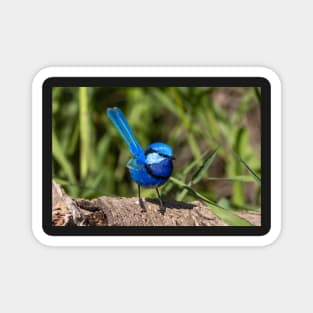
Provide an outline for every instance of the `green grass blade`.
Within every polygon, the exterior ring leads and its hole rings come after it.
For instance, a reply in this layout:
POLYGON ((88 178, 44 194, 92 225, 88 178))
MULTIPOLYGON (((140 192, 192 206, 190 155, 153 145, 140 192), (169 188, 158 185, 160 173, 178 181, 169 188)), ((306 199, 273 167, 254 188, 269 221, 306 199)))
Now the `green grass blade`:
POLYGON ((57 177, 53 177, 53 180, 63 187, 73 187, 77 189, 78 187, 82 195, 79 197, 87 197, 83 192, 87 191, 92 194, 96 194, 100 196, 103 194, 103 188, 94 188, 93 186, 84 184, 76 183, 71 183, 68 181, 57 177))
POLYGON ((68 151, 68 155, 71 156, 74 154, 77 147, 77 145, 79 141, 79 130, 80 126, 78 121, 75 126, 74 131, 72 135, 72 137, 70 141, 68 151))
POLYGON ((153 100, 153 102, 159 103, 164 107, 170 111, 177 116, 178 114, 179 116, 179 112, 178 112, 175 104, 165 92, 163 92, 157 88, 151 88, 150 91, 150 96, 153 100))
POLYGON ((203 153, 202 153, 199 159, 194 160, 184 168, 182 172, 183 176, 185 176, 189 174, 199 163, 204 158, 206 158, 206 157, 210 151, 211 150, 207 150, 203 153))
MULTIPOLYGON (((211 150, 206 150, 205 152, 200 155, 200 157, 194 160, 183 169, 182 174, 182 175, 185 181, 186 176, 198 165, 202 163, 200 162, 209 155, 210 151, 211 150)), ((187 189, 183 189, 176 197, 177 201, 183 201, 188 192, 188 190, 187 189)), ((191 185, 191 181, 187 184, 190 185, 191 185)))
POLYGON ((237 176, 221 178, 219 177, 211 177, 207 178, 207 180, 214 181, 232 181, 237 182, 235 181, 242 182, 246 182, 244 183, 251 182, 255 182, 255 180, 252 176, 244 175, 237 175, 237 176))
POLYGON ((68 181, 57 177, 53 177, 53 180, 59 184, 59 185, 64 186, 72 186, 73 184, 68 181))
POLYGON ((88 170, 90 142, 89 143, 90 137, 89 121, 88 104, 88 100, 87 87, 80 87, 79 90, 79 96, 80 118, 80 171, 80 175, 83 180, 87 175, 88 171, 88 170))
POLYGON ((215 160, 218 150, 220 147, 218 146, 205 160, 201 166, 192 177, 192 182, 194 183, 198 183, 207 172, 209 168, 215 160))
POLYGON ((52 154, 55 160, 59 163, 68 179, 71 183, 76 183, 76 179, 75 177, 73 168, 71 164, 66 157, 66 156, 62 149, 59 141, 55 133, 54 129, 52 129, 52 154))
MULTIPOLYGON (((194 158, 197 160, 200 160, 201 157, 201 152, 199 148, 198 143, 193 133, 188 133, 187 138, 188 143, 189 145, 194 158)), ((200 161, 199 161, 198 165, 200 165, 200 161)))
POLYGON ((249 165, 241 158, 239 154, 237 154, 234 150, 233 153, 236 157, 246 168, 250 174, 254 177, 257 182, 261 183, 261 179, 249 165))
POLYGON ((261 102, 262 104, 261 93, 261 88, 259 87, 254 87, 254 91, 257 98, 260 104, 261 102))
MULTIPOLYGON (((178 202, 179 201, 183 201, 186 196, 188 192, 188 190, 184 188, 184 189, 181 190, 179 194, 178 194, 176 198, 178 202)), ((191 184, 188 184, 188 186, 191 186, 191 184)))
POLYGON ((241 205, 240 206, 234 203, 229 204, 231 205, 232 209, 237 210, 242 210, 240 211, 244 210, 249 211, 261 212, 261 208, 260 207, 247 204, 241 205))
POLYGON ((219 206, 227 210, 231 209, 230 202, 227 198, 221 198, 217 203, 219 206))
POLYGON ((232 210, 226 210, 213 201, 209 199, 205 196, 199 193, 189 186, 177 179, 173 177, 170 177, 170 181, 179 186, 182 188, 185 188, 198 198, 209 204, 214 214, 215 214, 220 218, 227 224, 231 226, 255 226, 245 219, 240 217, 235 214, 230 211, 232 210))
POLYGON ((104 172, 103 171, 99 171, 99 172, 95 177, 89 176, 87 177, 90 179, 86 180, 86 186, 88 186, 84 191, 82 194, 83 199, 84 198, 88 198, 93 197, 99 195, 99 196, 104 194, 105 190, 104 191, 102 187, 101 189, 101 180, 102 180, 104 176, 104 172))
POLYGON ((213 206, 211 208, 214 214, 218 216, 221 219, 227 224, 230 226, 254 226, 254 225, 245 219, 244 219, 233 213, 229 210, 226 210, 219 207, 213 206))
MULTIPOLYGON (((246 129, 242 127, 241 127, 237 129, 233 130, 235 142, 234 143, 234 151, 235 151, 240 154, 245 153, 245 147, 247 147, 248 134, 246 129)), ((245 198, 244 187, 242 183, 238 181, 235 181, 232 186, 232 201, 237 204, 241 205, 245 203, 245 198)), ((231 177, 243 174, 242 173, 242 166, 240 162, 237 158, 233 158, 233 175, 229 175, 231 177)))

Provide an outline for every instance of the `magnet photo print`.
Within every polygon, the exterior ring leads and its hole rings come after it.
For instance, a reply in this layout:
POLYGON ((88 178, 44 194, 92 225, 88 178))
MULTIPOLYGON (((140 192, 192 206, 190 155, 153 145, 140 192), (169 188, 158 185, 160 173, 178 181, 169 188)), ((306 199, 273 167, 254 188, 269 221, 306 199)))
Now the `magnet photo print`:
POLYGON ((33 231, 38 240, 49 245, 208 245, 263 245, 273 241, 279 233, 280 215, 280 177, 279 168, 280 144, 273 146, 273 117, 278 127, 280 123, 280 99, 279 80, 274 72, 263 68, 48 68, 38 73, 33 82, 33 150, 33 192, 33 231), (272 158, 273 148, 277 150, 276 157, 272 158))

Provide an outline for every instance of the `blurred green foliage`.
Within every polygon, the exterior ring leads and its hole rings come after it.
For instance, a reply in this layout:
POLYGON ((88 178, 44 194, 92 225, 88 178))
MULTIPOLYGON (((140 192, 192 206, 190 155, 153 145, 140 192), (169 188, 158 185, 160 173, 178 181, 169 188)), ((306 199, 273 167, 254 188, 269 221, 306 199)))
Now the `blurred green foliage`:
MULTIPOLYGON (((136 185, 131 181, 126 164, 131 156, 126 145, 106 115, 106 108, 117 106, 124 112, 138 140, 144 148, 154 141, 162 141, 172 146, 177 159, 174 165, 173 177, 161 190, 164 196, 186 201, 201 199, 214 207, 214 212, 232 225, 247 225, 246 221, 234 215, 231 211, 240 209, 260 210, 260 177, 261 173, 260 156, 260 105, 258 97, 259 90, 255 88, 213 87, 53 87, 53 121, 52 126, 53 178, 61 184, 72 197, 90 198, 103 195, 136 196, 136 185)), ((143 196, 154 196, 154 190, 144 189, 143 196)))

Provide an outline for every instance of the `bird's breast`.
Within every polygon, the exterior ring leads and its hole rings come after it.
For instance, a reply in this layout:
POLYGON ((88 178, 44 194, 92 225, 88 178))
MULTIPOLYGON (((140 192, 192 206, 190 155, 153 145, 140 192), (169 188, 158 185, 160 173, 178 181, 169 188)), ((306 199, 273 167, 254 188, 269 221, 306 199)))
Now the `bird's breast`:
POLYGON ((166 179, 171 176, 173 169, 173 165, 171 160, 166 158, 158 162, 147 164, 146 162, 145 166, 148 173, 150 175, 153 177, 162 179, 166 179))

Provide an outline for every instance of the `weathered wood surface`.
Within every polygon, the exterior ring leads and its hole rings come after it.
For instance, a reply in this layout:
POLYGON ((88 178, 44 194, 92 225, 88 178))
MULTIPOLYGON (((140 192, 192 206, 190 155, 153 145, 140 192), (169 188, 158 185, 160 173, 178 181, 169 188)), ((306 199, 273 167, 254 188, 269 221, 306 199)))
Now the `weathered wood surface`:
MULTIPOLYGON (((187 203, 170 200, 163 200, 166 210, 165 214, 160 213, 158 199, 144 199, 145 212, 140 206, 137 197, 130 198, 114 197, 105 196, 91 200, 81 199, 73 199, 67 195, 61 187, 57 183, 53 181, 52 192, 52 217, 53 225, 58 226, 150 226, 227 226, 224 222, 211 212, 208 206, 199 201, 195 201, 191 203, 187 203)), ((240 212, 239 215, 257 225, 260 223, 260 215, 249 212, 240 212)))

